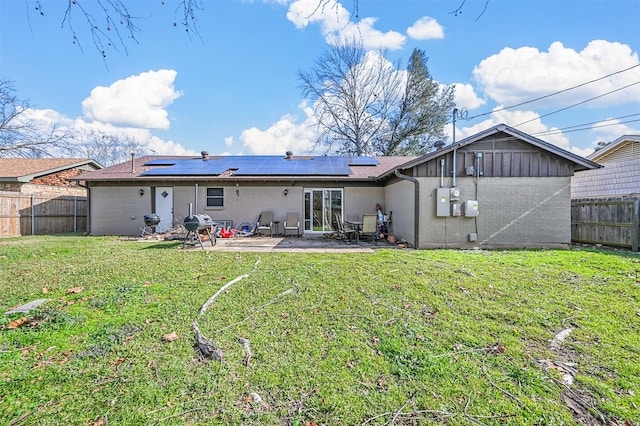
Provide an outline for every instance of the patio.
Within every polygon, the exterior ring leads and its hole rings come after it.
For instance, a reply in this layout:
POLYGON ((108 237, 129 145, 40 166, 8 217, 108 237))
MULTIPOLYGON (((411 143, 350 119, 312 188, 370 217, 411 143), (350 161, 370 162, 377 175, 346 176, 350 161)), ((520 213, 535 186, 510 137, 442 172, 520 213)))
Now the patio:
MULTIPOLYGON (((254 236, 250 237, 222 238, 216 238, 216 246, 211 246, 210 242, 204 242, 204 249, 208 251, 255 251, 278 252, 320 252, 335 253, 372 252, 377 249, 394 249, 398 248, 398 244, 392 244, 385 240, 380 240, 375 244, 369 240, 361 240, 357 243, 354 241, 350 242, 328 237, 311 237, 307 236, 295 237, 271 237, 254 236)), ((198 244, 195 248, 200 249, 198 244)))

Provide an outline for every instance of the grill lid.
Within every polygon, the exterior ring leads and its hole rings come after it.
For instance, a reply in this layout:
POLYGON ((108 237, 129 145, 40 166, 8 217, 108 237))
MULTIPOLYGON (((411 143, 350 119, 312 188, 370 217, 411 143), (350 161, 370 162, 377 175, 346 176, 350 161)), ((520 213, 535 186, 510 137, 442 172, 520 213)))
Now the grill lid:
POLYGON ((156 226, 160 223, 161 219, 159 215, 155 214, 149 214, 144 216, 144 219, 145 225, 150 226, 156 226))
POLYGON ((199 231, 210 227, 215 225, 211 217, 205 214, 196 214, 185 218, 183 224, 188 231, 199 231))

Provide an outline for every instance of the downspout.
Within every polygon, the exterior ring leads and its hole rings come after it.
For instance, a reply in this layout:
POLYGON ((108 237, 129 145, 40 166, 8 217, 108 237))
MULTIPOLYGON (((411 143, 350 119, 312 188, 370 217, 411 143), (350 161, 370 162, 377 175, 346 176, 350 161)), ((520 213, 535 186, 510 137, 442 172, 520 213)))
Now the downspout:
POLYGON ((401 174, 398 169, 395 169, 395 176, 401 179, 410 181, 414 183, 414 199, 415 197, 414 206, 414 243, 413 245, 415 249, 418 249, 419 241, 419 222, 420 214, 419 216, 420 208, 419 210, 420 197, 419 182, 416 178, 409 176, 401 174))
POLYGON ((196 214, 198 211, 198 198, 199 184, 197 183, 195 183, 194 192, 194 203, 196 214))

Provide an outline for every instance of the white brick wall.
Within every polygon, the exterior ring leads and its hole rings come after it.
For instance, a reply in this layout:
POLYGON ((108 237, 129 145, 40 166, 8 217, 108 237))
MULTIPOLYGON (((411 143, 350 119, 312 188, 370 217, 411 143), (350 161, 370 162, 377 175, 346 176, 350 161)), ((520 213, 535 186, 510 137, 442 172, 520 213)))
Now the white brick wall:
POLYGON ((603 168, 599 169, 577 172, 572 179, 572 183, 571 198, 583 198, 609 196, 636 195, 640 193, 640 159, 636 159, 629 161, 606 164, 603 168))

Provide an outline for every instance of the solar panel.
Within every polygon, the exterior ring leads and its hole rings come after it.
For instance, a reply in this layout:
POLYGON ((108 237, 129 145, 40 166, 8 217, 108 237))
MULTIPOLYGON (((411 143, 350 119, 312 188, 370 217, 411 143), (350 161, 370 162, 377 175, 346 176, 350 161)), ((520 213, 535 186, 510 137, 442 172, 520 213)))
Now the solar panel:
POLYGON ((302 159, 288 159, 278 156, 228 156, 215 159, 193 159, 175 160, 170 164, 161 163, 152 165, 166 165, 170 167, 162 167, 146 171, 142 175, 151 176, 187 176, 191 175, 204 176, 212 176, 219 175, 228 170, 234 170, 234 175, 243 176, 275 176, 285 176, 289 175, 300 176, 322 175, 331 176, 350 175, 352 170, 348 166, 357 158, 363 159, 354 161, 358 164, 377 164, 376 160, 372 158, 364 161, 364 157, 337 157, 321 156, 302 159))
POLYGON ((181 160, 171 159, 155 159, 142 164, 145 166, 169 166, 174 165, 181 160))
POLYGON ((373 157, 359 156, 357 157, 347 157, 348 165, 374 166, 379 164, 378 160, 373 157))

